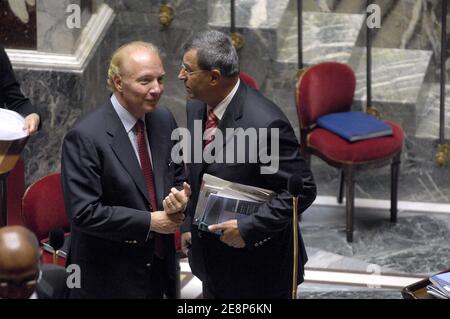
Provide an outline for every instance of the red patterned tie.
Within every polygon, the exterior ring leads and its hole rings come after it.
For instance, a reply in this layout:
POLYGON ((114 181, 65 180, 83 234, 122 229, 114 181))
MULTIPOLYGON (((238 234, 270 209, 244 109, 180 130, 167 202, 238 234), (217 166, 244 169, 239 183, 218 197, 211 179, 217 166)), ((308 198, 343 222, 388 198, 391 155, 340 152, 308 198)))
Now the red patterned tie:
POLYGON ((213 111, 209 110, 207 114, 207 119, 205 127, 205 138, 206 136, 205 143, 205 147, 213 140, 215 132, 218 126, 218 122, 219 120, 217 116, 215 115, 213 111))
MULTIPOLYGON (((157 204, 154 186, 154 182, 152 168, 150 158, 145 140, 145 129, 143 120, 138 120, 136 125, 137 127, 137 132, 138 152, 141 165, 142 172, 144 176, 153 212, 157 210, 157 204)), ((162 259, 164 258, 164 248, 163 244, 162 239, 158 234, 155 234, 155 248, 154 246, 155 255, 162 259)))

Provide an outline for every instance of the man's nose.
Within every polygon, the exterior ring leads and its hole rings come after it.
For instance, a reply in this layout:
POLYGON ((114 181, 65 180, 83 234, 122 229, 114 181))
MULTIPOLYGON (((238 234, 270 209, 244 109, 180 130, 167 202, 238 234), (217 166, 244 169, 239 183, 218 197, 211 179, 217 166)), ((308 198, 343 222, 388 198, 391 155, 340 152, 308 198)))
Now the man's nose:
POLYGON ((180 80, 184 80, 186 79, 186 75, 183 69, 181 68, 178 75, 178 79, 180 80))
POLYGON ((163 85, 157 81, 155 81, 152 86, 150 90, 150 93, 155 94, 159 94, 161 93, 163 89, 162 87, 163 85))

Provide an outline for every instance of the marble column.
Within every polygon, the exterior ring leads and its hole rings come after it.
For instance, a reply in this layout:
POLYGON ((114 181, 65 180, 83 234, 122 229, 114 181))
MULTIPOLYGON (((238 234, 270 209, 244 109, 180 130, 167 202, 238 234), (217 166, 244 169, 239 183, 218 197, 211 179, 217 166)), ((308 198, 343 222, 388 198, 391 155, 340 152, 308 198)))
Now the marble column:
POLYGON ((75 52, 77 43, 83 27, 86 25, 91 15, 91 0, 46 0, 44 1, 37 1, 37 49, 43 52, 47 52, 67 54, 71 54, 75 52), (78 5, 81 13, 80 28, 76 27, 71 27, 68 23, 68 18, 70 21, 70 15, 74 14, 74 10, 68 10, 70 5, 78 5))

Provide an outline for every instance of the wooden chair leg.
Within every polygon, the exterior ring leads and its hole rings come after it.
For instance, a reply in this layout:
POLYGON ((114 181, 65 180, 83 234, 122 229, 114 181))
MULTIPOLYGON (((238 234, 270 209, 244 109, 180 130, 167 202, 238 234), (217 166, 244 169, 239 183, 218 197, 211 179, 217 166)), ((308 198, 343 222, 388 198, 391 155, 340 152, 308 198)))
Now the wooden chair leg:
POLYGON ((354 168, 350 167, 346 169, 344 174, 345 176, 345 180, 346 186, 345 184, 346 194, 346 226, 347 242, 353 242, 353 223, 354 201, 354 180, 353 176, 354 174, 353 169, 354 168))
POLYGON ((390 216, 390 220, 393 224, 397 222, 397 193, 398 183, 399 169, 401 152, 393 158, 391 165, 391 203, 390 216))
POLYGON ((337 201, 340 204, 342 204, 343 200, 344 184, 344 170, 342 169, 340 169, 340 173, 339 188, 338 192, 337 201))

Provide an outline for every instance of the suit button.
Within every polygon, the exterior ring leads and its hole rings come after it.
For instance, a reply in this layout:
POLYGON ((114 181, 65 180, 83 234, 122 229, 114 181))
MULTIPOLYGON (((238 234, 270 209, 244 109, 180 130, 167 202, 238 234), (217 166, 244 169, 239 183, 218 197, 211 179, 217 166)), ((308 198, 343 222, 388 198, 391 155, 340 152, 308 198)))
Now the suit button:
POLYGON ((146 266, 147 267, 151 267, 151 263, 147 263, 146 266))

